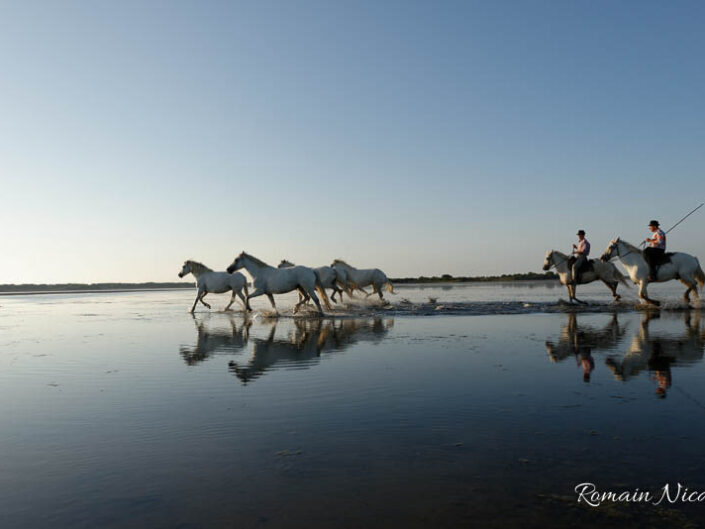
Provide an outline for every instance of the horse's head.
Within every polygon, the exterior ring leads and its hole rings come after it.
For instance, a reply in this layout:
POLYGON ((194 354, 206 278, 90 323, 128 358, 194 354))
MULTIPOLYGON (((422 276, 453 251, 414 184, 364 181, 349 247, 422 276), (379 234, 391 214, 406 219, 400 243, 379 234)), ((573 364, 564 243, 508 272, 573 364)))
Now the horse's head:
POLYGON ((287 268, 295 266, 294 263, 291 262, 285 259, 284 259, 279 263, 278 268, 287 268))
POLYGON ((182 269, 178 274, 179 277, 182 278, 190 273, 191 273, 191 261, 185 261, 183 265, 182 269))
POLYGON ((244 267, 244 258, 245 252, 243 252, 238 256, 237 256, 230 266, 227 267, 227 272, 231 274, 235 271, 240 269, 244 267))
POLYGON ((606 250, 602 254, 600 258, 602 261, 606 262, 610 260, 615 256, 618 256, 618 245, 621 239, 617 238, 611 240, 606 250))
POLYGON ((551 250, 547 251, 542 269, 547 272, 553 264, 553 256, 554 250, 551 250))

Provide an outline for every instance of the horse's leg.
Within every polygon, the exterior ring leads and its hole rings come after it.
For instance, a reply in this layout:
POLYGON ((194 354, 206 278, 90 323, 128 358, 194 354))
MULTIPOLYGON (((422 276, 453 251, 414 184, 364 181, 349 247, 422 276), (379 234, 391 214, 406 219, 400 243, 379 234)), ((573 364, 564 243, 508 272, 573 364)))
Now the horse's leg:
POLYGON ((320 294, 321 299, 322 298, 327 310, 332 312, 332 307, 329 300, 324 288, 322 286, 320 287, 316 287, 316 291, 320 294))
MULTIPOLYGON (((333 292, 330 298, 332 302, 337 303, 337 301, 335 298, 336 293, 338 293, 338 290, 336 286, 334 285, 332 288, 333 292)), ((341 294, 341 298, 342 300, 342 296, 341 294)))
POLYGON ((320 315, 324 315, 319 299, 315 292, 315 286, 314 288, 310 290, 306 290, 311 299, 313 299, 314 302, 317 308, 320 315))
POLYGON ((689 280, 682 278, 680 280, 684 285, 688 287, 683 296, 685 302, 690 304, 690 293, 691 291, 695 293, 696 299, 698 298, 697 283, 693 280, 689 280))
POLYGON ((618 301, 620 300, 620 296, 616 294, 617 285, 618 287, 618 282, 609 282, 605 279, 601 279, 606 286, 611 290, 614 300, 614 301, 618 301))
POLYGON ((576 296, 576 286, 573 282, 569 288, 569 291, 571 296, 571 300, 573 300, 580 304, 586 304, 586 302, 579 300, 576 296))
POLYGON ((242 300, 243 306, 246 311, 252 309, 249 309, 246 297, 244 295, 242 292, 242 290, 238 290, 237 292, 237 296, 242 300))
POLYGON ((270 293, 266 293, 267 296, 271 304, 274 309, 276 314, 279 315, 278 311, 276 308, 275 302, 272 294, 270 293))
POLYGON ((380 300, 384 301, 383 295, 380 286, 379 286, 375 284, 374 287, 374 289, 379 296, 380 300))
POLYGON ((358 290, 367 296, 367 292, 362 288, 361 288, 355 283, 351 281, 350 281, 347 286, 347 291, 350 298, 353 299, 355 298, 354 291, 358 290))
POLYGON ((206 290, 200 297, 200 302, 204 305, 209 309, 212 307, 202 299, 207 295, 208 292, 206 290))
POLYGON ((651 304, 658 306, 660 305, 660 302, 652 299, 648 297, 647 288, 648 281, 646 279, 642 279, 639 283, 639 297, 651 304))
POLYGON ((197 290, 197 295, 191 310, 190 309, 190 313, 194 313, 196 306, 202 294, 200 290, 198 292, 197 290))
POLYGON ((231 299, 227 306, 224 309, 224 311, 228 311, 236 299, 236 292, 234 288, 232 291, 231 299))
POLYGON ((297 313, 301 305, 302 305, 308 302, 310 298, 306 292, 301 287, 297 287, 297 288, 299 295, 299 301, 295 306, 293 310, 294 313, 297 313))
MULTIPOLYGON (((266 292, 262 290, 256 289, 251 293, 246 294, 246 306, 247 310, 252 311, 251 304, 250 306, 249 300, 252 298, 260 296, 265 294, 266 292)), ((272 299, 272 303, 273 305, 273 301, 272 299)))

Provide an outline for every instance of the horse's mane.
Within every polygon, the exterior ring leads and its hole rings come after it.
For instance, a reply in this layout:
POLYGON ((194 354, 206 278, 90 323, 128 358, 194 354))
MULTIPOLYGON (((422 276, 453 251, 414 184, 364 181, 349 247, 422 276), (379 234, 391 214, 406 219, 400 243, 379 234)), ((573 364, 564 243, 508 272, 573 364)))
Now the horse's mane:
POLYGON ((256 264, 263 267, 269 267, 271 266, 261 260, 243 251, 241 254, 241 257, 246 257, 252 261, 256 264))
POLYGON ((195 272, 199 274, 206 272, 210 272, 214 271, 202 263, 192 260, 187 260, 184 264, 188 264, 191 269, 195 272))
POLYGON ((640 253, 641 253, 641 249, 634 245, 618 237, 618 238, 614 239, 615 244, 616 243, 620 242, 624 244, 631 252, 640 253))
POLYGON ((334 259, 333 264, 340 264, 350 267, 352 266, 348 264, 348 263, 341 259, 334 259))
POLYGON ((568 254, 566 254, 558 250, 552 250, 548 253, 558 254, 558 255, 563 258, 567 258, 568 256, 568 254))
POLYGON ((277 268, 290 267, 296 266, 295 264, 291 262, 286 259, 282 259, 279 264, 277 268))

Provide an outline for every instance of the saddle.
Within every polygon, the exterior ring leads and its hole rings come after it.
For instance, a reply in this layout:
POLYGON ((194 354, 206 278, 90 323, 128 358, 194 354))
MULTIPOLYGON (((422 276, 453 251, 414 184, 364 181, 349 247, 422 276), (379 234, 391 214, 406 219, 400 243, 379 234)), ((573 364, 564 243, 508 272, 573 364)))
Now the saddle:
MULTIPOLYGON (((577 271, 576 282, 580 282, 579 281, 585 273, 594 271, 594 265, 595 259, 587 259, 583 264, 577 271)), ((568 265, 572 268, 573 264, 577 261, 577 256, 571 256, 568 260, 568 265)))

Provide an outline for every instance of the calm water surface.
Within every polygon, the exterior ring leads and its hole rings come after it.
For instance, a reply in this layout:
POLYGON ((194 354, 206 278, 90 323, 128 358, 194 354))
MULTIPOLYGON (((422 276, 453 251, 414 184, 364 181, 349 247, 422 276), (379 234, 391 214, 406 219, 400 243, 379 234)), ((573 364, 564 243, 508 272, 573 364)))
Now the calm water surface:
MULTIPOLYGON (((705 504, 606 504, 596 509, 578 503, 574 488, 581 482, 594 482, 599 490, 659 490, 667 483, 705 491, 705 372, 702 361, 705 344, 705 322, 700 311, 546 313, 418 316, 391 314, 381 307, 373 317, 317 319, 283 317, 278 320, 206 311, 188 314, 193 292, 175 292, 20 296, 0 297, 0 440, 0 524, 11 528, 214 527, 562 527, 698 527, 705 513, 705 504)), ((403 287, 393 301, 404 297, 414 304, 438 296, 437 303, 498 302, 550 303, 566 293, 546 286, 491 287, 483 285, 446 290, 403 287)), ((213 308, 226 305, 226 296, 212 296, 213 308)), ((662 291, 677 300, 682 288, 662 291)), ((281 299, 282 312, 294 302, 292 297, 281 299)), ((266 310, 266 299, 254 308, 266 310)))

